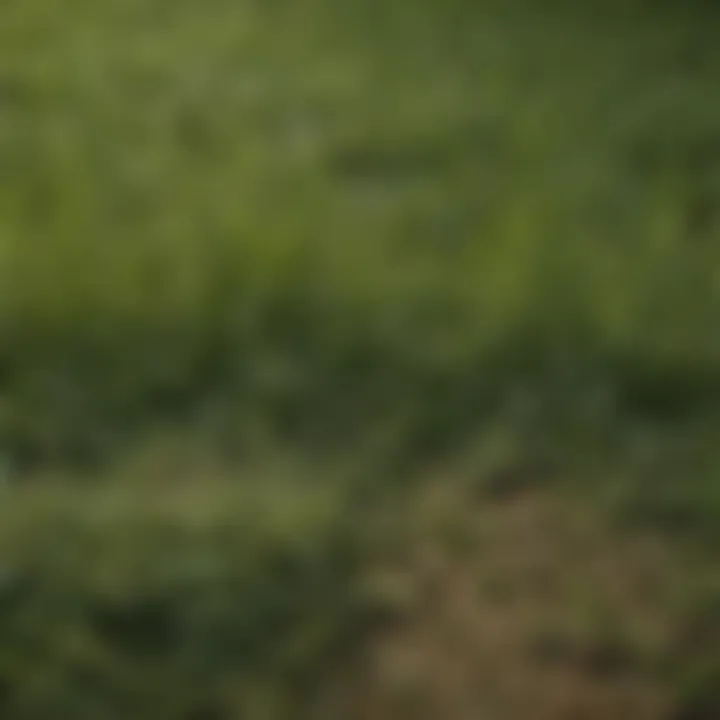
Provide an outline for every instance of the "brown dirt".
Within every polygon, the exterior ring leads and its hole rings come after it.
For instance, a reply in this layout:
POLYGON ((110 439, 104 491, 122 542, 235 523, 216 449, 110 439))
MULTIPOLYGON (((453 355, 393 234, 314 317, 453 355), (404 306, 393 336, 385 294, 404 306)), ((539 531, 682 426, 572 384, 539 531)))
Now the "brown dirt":
POLYGON ((658 537, 620 536, 605 525, 590 508, 544 491, 529 491, 498 501, 475 498, 436 486, 410 514, 421 519, 422 531, 415 533, 412 550, 404 559, 379 562, 370 583, 389 609, 384 625, 373 633, 365 652, 363 668, 341 713, 336 706, 331 716, 368 720, 661 720, 671 717, 671 698, 662 677, 662 662, 671 652, 676 623, 670 610, 672 590, 670 553, 658 537))

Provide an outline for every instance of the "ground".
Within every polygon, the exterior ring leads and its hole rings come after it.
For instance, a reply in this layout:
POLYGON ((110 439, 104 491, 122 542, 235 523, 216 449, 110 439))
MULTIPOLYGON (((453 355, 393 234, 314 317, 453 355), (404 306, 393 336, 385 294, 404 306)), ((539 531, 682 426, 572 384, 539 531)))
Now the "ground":
MULTIPOLYGON (((686 714, 669 681, 668 669, 680 662, 687 619, 677 606, 677 578, 688 579, 677 553, 662 537, 651 533, 619 533, 579 499, 552 492, 532 490, 499 500, 468 496, 442 482, 430 487, 419 515, 437 526, 418 542, 410 544, 409 555, 380 564, 370 576, 376 593, 388 605, 384 624, 367 639, 360 683, 345 701, 349 706, 333 710, 328 716, 383 720, 420 719, 424 720, 496 718, 506 720, 655 720, 685 717, 713 717, 710 705, 704 714, 686 714)), ((712 564, 704 566, 705 580, 712 576, 712 564)))
POLYGON ((0 5, 0 666, 0 716, 9 720, 238 720, 418 718, 712 720, 720 718, 720 482, 720 210, 720 49, 714 3, 632 0, 203 0, 4 0, 0 5))

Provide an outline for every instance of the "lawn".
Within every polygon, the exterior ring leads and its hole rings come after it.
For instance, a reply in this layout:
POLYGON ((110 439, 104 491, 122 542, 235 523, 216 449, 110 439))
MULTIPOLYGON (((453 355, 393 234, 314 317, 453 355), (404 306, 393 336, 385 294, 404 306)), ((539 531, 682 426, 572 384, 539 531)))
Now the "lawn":
MULTIPOLYGON (((477 0, 395 2, 334 0, 174 3, 167 0, 6 0, 0 9, 0 456, 5 487, 1 546, 13 610, 1 624, 0 700, 8 720, 41 719, 60 706, 69 717, 146 718, 274 718, 318 699, 293 695, 283 710, 285 688, 319 684, 285 664, 284 634, 224 647, 218 636, 265 622, 262 608, 280 595, 309 592, 305 610, 286 621, 326 639, 365 624, 356 586, 396 531, 368 532, 388 506, 410 525, 420 488, 481 477, 490 497, 499 485, 521 486, 596 508, 610 549, 638 532, 669 541, 681 559, 667 559, 671 581, 707 606, 710 651, 668 650, 667 666, 692 668, 682 678, 662 676, 699 718, 716 717, 713 656, 718 640, 717 589, 708 588, 720 524, 720 458, 715 446, 720 424, 720 204, 720 50, 713 33, 718 11, 706 4, 477 0), (165 649, 124 645, 123 633, 105 637, 96 613, 123 616, 128 636, 174 621, 165 649), (290 497, 305 521, 277 537, 274 514, 290 497), (199 571, 189 565, 166 579, 166 566, 196 551, 199 571), (168 702, 165 686, 197 689, 168 702), (270 546, 289 556, 279 572, 270 546), (188 491, 192 510, 174 503, 188 491)), ((299 651, 302 667, 330 667, 318 638, 299 651)), ((677 700, 674 695, 633 714, 654 720, 677 700)), ((458 533, 473 522, 456 515, 458 533)), ((346 676, 326 685, 353 686, 346 676)))

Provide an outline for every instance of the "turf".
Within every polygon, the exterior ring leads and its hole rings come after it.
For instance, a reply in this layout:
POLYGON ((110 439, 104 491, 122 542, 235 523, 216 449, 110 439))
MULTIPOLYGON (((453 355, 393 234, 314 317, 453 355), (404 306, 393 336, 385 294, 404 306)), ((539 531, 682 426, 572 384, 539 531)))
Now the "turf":
POLYGON ((240 444, 243 428, 259 424, 270 434, 351 436, 384 416, 430 435, 457 437, 525 385, 530 393, 569 398, 606 393, 624 414, 672 415, 714 404, 717 378, 716 115, 717 50, 700 17, 640 7, 582 10, 558 4, 533 7, 521 2, 381 5, 319 0, 304 5, 213 2, 198 8, 156 2, 73 4, 61 11, 52 2, 7 3, 2 12, 2 309, 0 331, 4 436, 8 454, 22 465, 101 457, 162 421, 191 418, 240 444))
MULTIPOLYGON (((218 634, 231 625, 246 627, 232 609, 247 592, 249 616, 260 618, 266 600, 322 578, 328 594, 310 600, 296 627, 315 627, 314 613, 359 626, 354 579, 369 562, 367 528, 385 504, 402 514, 430 467, 451 478, 477 472, 491 495, 529 483, 609 511, 613 533, 663 533, 703 555, 716 552, 720 497, 718 452, 720 265, 720 104, 715 99, 720 66, 713 4, 468 0, 396 2, 333 0, 172 3, 167 0, 5 0, 0 11, 0 452, 3 465, 6 563, 33 580, 18 593, 21 619, 53 607, 42 635, 12 635, 0 660, 0 702, 10 719, 44 718, 60 702, 71 717, 235 717, 280 717, 287 709, 262 704, 296 682, 293 669, 267 657, 283 656, 283 642, 268 629, 258 652, 232 647, 223 662, 246 668, 220 688, 207 680, 218 634), (116 577, 119 598, 158 610, 152 625, 183 616, 171 645, 185 660, 151 660, 146 676, 125 659, 122 637, 98 638, 92 622, 106 572, 116 577), (273 508, 287 493, 314 518, 281 538, 298 585, 273 586, 275 555, 257 549, 274 533, 273 508), (225 537, 171 502, 180 483, 194 488, 191 502, 254 529, 225 537), (188 594, 161 578, 188 542, 209 574, 188 581, 188 594), (242 582, 223 564, 226 555, 250 558, 242 582), (319 566, 295 557, 305 540, 317 549, 319 566), (67 559, 30 550, 68 541, 67 559), (280 487, 268 458, 290 458, 280 487), (163 684, 191 688, 166 705, 163 684), (332 558, 337 530, 352 557, 332 558), (252 682, 271 684, 250 711, 252 682), (146 553, 150 571, 138 579, 130 570, 146 553), (256 489, 262 510, 235 496, 256 489), (102 656, 103 678, 82 674, 102 656), (317 501, 332 519, 313 515, 317 501)), ((712 652, 684 652, 690 677, 676 681, 695 717, 714 717, 712 652)), ((679 586, 692 585, 695 571, 670 562, 679 586)), ((713 591, 702 591, 710 625, 716 627, 713 591)), ((302 699, 288 691, 297 716, 302 699)))

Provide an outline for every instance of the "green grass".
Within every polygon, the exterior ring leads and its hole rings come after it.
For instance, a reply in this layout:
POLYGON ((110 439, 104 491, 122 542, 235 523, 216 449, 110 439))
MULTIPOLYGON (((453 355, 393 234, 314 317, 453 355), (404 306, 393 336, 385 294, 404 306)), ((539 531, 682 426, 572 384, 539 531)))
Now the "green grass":
POLYGON ((250 475, 251 484, 208 471, 205 483, 197 476, 193 485, 174 485, 170 498, 166 489, 138 488, 135 477, 98 489, 47 488, 5 497, 0 535, 2 578, 0 585, 0 705, 4 716, 26 720, 66 715, 78 718, 181 718, 201 716, 233 717, 250 712, 253 718, 304 717, 317 701, 329 668, 347 663, 351 633, 358 632, 358 603, 353 584, 363 538, 348 516, 340 487, 305 476, 303 485, 269 469, 250 475))
POLYGON ((21 720, 44 717, 61 704, 72 717, 184 717, 209 705, 240 713, 239 701, 222 694, 259 678, 295 677, 281 661, 285 640, 263 625, 257 651, 226 649, 238 675, 219 674, 206 644, 229 627, 253 627, 266 605, 321 576, 322 598, 311 593, 297 627, 325 629, 323 614, 344 623, 353 563, 333 558, 335 531, 353 534, 346 504, 322 484, 319 519, 305 468, 289 470, 291 490, 270 487, 257 509, 245 500, 270 472, 237 470, 271 450, 353 470, 335 493, 386 490, 433 462, 476 456, 480 466, 542 463, 633 528, 645 523, 716 548, 720 500, 716 435, 720 425, 720 100, 720 51, 713 31, 718 11, 704 3, 580 3, 479 0, 396 2, 333 0, 180 3, 166 0, 6 0, 0 9, 0 458, 9 477, 28 482, 8 496, 0 540, 10 564, 35 568, 0 627, 14 639, 0 642, 0 715, 21 720), (111 639, 96 645, 86 623, 117 601, 132 614, 148 593, 197 632, 166 639, 165 655, 140 666, 111 639), (276 585, 274 552, 303 552, 306 540, 319 565, 276 585), (189 508, 163 505, 177 491, 137 489, 186 474, 197 485, 189 508), (278 540, 275 507, 288 494, 300 507, 300 526, 278 540), (163 575, 185 552, 196 553, 201 578, 163 575), (205 491, 197 479, 220 473, 231 481, 205 491), (79 477, 102 481, 87 497, 74 486, 79 477), (185 472, 189 449, 199 448, 200 469, 185 472), (77 680, 100 662, 106 680, 77 680), (156 688, 181 687, 176 707, 156 688))
POLYGON ((527 7, 523 2, 401 6, 321 0, 303 5, 213 2, 200 8, 155 2, 74 4, 60 12, 52 2, 5 5, 2 42, 0 383, 4 445, 18 466, 101 459, 159 423, 190 418, 238 447, 251 424, 270 434, 334 444, 383 419, 406 434, 446 443, 505 403, 521 382, 537 394, 550 386, 561 401, 601 388, 614 396, 622 414, 678 413, 714 404, 717 391, 718 222, 714 209, 718 105, 711 100, 720 70, 717 49, 699 22, 665 11, 527 7))

